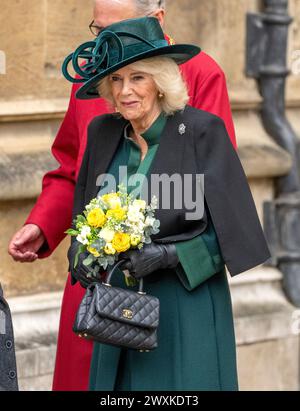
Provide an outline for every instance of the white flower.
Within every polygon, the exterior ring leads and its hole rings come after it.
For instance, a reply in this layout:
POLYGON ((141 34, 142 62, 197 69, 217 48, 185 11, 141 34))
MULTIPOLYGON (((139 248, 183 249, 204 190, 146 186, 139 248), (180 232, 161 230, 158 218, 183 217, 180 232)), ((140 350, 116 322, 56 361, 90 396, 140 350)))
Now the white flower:
POLYGON ((104 239, 107 243, 110 243, 112 240, 115 234, 115 231, 108 228, 103 228, 99 233, 98 235, 99 237, 104 239))
POLYGON ((91 233, 91 228, 88 226, 83 226, 79 235, 77 235, 76 239, 81 243, 85 245, 89 243, 88 237, 91 233))
POLYGON ((154 210, 155 209, 157 209, 158 205, 158 198, 154 195, 152 198, 150 205, 150 208, 154 210))
POLYGON ((146 206, 146 204, 145 200, 137 199, 135 199, 132 204, 132 206, 140 211, 143 210, 145 210, 146 206))
POLYGON ((129 221, 134 222, 144 221, 144 217, 143 213, 140 212, 138 208, 134 207, 131 204, 128 208, 128 210, 127 217, 129 221))
POLYGON ((138 231, 143 232, 146 225, 145 222, 140 220, 141 221, 137 222, 136 227, 138 231))
POLYGON ((155 220, 155 218, 148 216, 147 216, 145 220, 145 224, 146 226, 150 226, 152 227, 155 220))
POLYGON ((92 199, 90 203, 85 207, 88 212, 89 212, 96 208, 101 208, 99 204, 99 199, 97 198, 93 199, 92 199))

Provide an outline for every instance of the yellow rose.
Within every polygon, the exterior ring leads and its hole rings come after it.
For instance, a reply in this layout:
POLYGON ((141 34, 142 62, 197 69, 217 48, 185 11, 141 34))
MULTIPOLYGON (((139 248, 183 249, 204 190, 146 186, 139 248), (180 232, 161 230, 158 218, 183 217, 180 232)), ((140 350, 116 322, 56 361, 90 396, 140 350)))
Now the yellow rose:
POLYGON ((106 218, 104 213, 100 208, 96 208, 96 209, 91 210, 87 216, 87 220, 89 225, 96 228, 102 227, 105 223, 106 222, 106 218))
POLYGON ((118 232, 120 233, 116 233, 112 241, 112 244, 116 251, 119 252, 123 252, 127 251, 130 247, 130 235, 126 233, 124 233, 118 232))
POLYGON ((116 253, 116 251, 112 244, 113 243, 107 243, 104 248, 104 252, 107 254, 108 254, 112 255, 116 253))
POLYGON ((110 194, 105 194, 101 197, 104 202, 106 202, 110 209, 120 208, 121 206, 121 200, 118 194, 116 193, 108 193, 110 194))
POLYGON ((112 217, 115 218, 120 221, 125 219, 126 217, 126 211, 122 208, 115 208, 117 209, 108 210, 106 214, 107 219, 108 218, 112 217))
POLYGON ((136 235, 132 234, 130 237, 130 241, 132 246, 137 246, 141 241, 141 237, 140 235, 136 235))
POLYGON ((100 255, 100 253, 94 248, 90 246, 89 247, 88 245, 87 250, 96 257, 99 257, 100 255))

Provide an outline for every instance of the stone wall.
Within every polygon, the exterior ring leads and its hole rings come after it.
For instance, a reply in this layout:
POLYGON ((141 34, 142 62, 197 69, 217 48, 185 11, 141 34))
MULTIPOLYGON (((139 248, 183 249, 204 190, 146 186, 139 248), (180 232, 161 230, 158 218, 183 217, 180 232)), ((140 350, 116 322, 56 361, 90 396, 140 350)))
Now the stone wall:
MULTIPOLYGON (((22 225, 41 190, 42 177, 47 170, 55 168, 56 164, 50 152, 50 148, 66 109, 71 85, 62 77, 60 69, 63 59, 81 42, 90 38, 88 25, 92 18, 92 1, 72 0, 59 1, 55 0, 0 0, 0 51, 4 51, 6 56, 6 75, 0 75, 0 221, 3 233, 0 238, 2 257, 0 269, 0 279, 13 306, 18 352, 19 375, 22 389, 50 388, 54 354, 53 342, 57 331, 59 310, 58 293, 63 289, 67 272, 66 252, 69 240, 65 239, 50 258, 30 264, 19 264, 12 261, 6 252, 8 242, 14 232, 22 225), (30 343, 31 336, 24 337, 25 330, 19 324, 31 324, 34 315, 37 330, 42 322, 50 325, 34 344, 30 343), (37 304, 34 311, 28 307, 35 301, 39 302, 46 292, 47 297, 41 318, 37 304), (44 362, 49 353, 49 363, 44 362), (33 366, 27 368, 26 361, 33 366)), ((179 42, 193 42, 217 60, 226 75, 237 135, 240 157, 248 177, 261 220, 263 202, 274 197, 274 178, 286 173, 291 165, 289 155, 276 145, 263 129, 259 115, 261 99, 255 81, 245 77, 246 12, 260 12, 262 5, 262 0, 169 0, 166 32, 179 42)), ((281 273, 275 269, 260 267, 230 281, 234 306, 237 338, 240 381, 242 389, 299 389, 299 365, 298 338, 292 330, 291 324, 295 308, 289 305, 281 291, 281 273)), ((300 75, 295 72, 288 78, 287 89, 288 116, 300 136, 300 75)), ((288 60, 290 67, 300 67, 295 60, 300 49, 300 0, 290 0, 290 14, 295 18, 290 30, 288 60)))

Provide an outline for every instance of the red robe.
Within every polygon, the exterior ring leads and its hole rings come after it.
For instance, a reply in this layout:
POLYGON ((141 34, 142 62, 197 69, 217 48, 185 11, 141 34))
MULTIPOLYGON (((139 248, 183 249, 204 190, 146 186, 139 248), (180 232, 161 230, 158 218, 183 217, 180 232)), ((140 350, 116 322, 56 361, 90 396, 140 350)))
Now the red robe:
MULTIPOLYGON (((52 146, 52 153, 61 166, 57 169, 49 172, 43 177, 42 186, 42 192, 25 223, 32 223, 38 225, 45 235, 48 247, 43 247, 38 254, 40 258, 48 257, 65 237, 64 231, 71 227, 71 221, 75 183, 86 145, 87 125, 97 115, 107 113, 109 109, 104 101, 100 98, 91 100, 79 100, 75 98, 75 91, 82 85, 73 85, 69 106, 56 138, 52 146)), ((71 286, 69 273, 63 296, 53 386, 53 390, 88 390, 89 370, 93 345, 92 342, 80 338, 71 331, 76 311, 85 291, 77 282, 76 286, 71 286)), ((235 135, 225 77, 223 72, 213 59, 203 52, 180 67, 188 85, 190 97, 189 104, 196 108, 208 111, 222 118, 225 124, 233 145, 236 147, 235 135)))

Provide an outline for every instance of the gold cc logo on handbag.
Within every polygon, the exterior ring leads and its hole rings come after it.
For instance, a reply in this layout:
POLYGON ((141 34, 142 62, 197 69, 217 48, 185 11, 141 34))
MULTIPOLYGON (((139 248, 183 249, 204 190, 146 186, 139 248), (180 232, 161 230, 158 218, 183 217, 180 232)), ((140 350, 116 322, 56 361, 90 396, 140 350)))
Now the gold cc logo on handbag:
POLYGON ((123 317, 128 319, 132 319, 133 315, 133 314, 132 310, 128 309, 123 309, 122 311, 122 315, 123 317))

